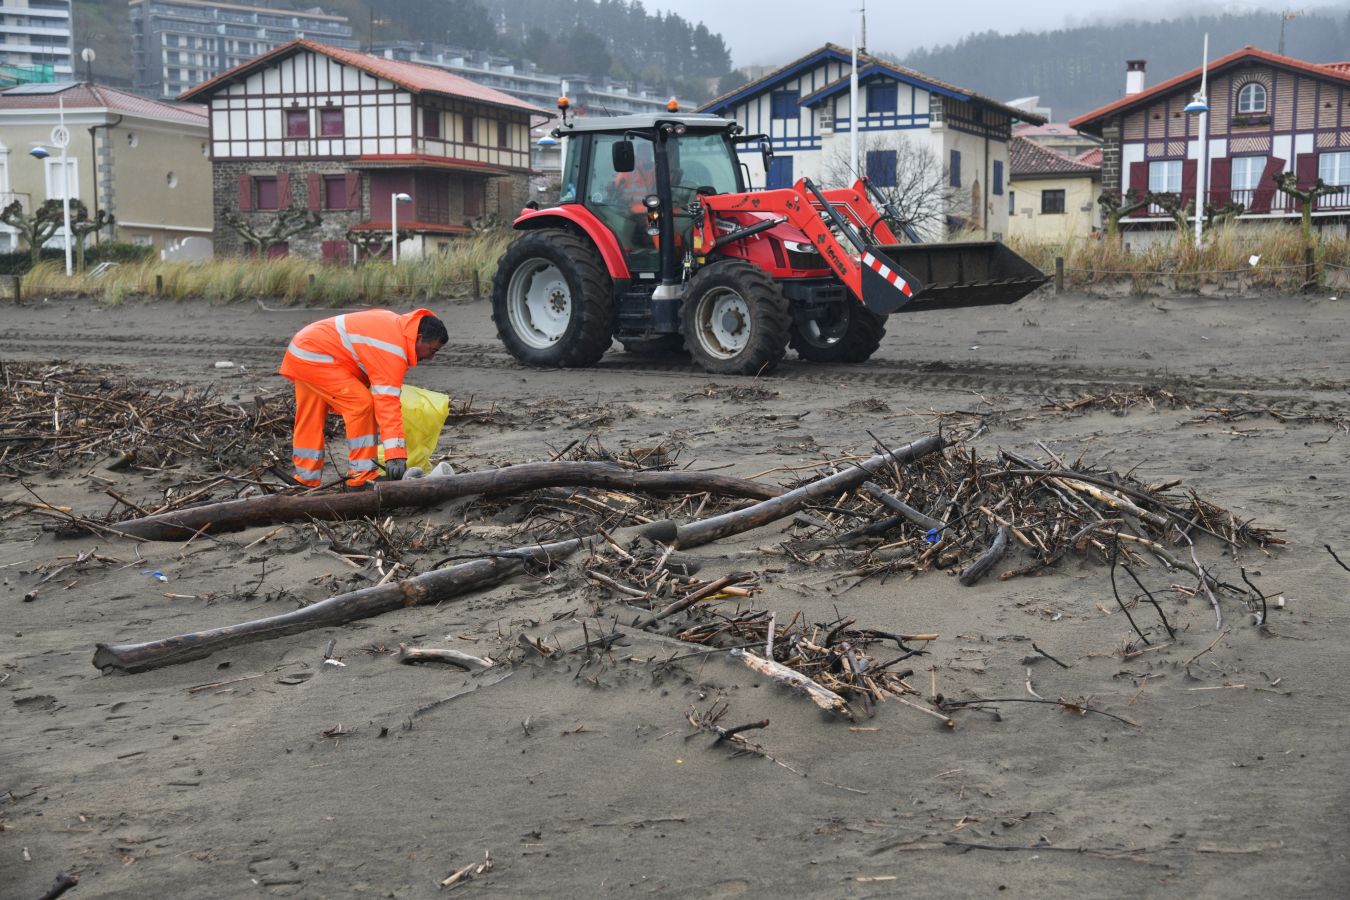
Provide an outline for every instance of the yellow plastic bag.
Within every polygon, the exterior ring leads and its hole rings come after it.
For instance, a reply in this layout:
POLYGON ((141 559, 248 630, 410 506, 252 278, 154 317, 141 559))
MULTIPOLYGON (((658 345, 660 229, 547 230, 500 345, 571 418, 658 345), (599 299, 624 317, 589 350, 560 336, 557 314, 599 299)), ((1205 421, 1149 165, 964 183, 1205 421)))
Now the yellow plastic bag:
MULTIPOLYGON (((401 393, 403 421, 409 467, 430 468, 430 457, 435 452, 441 431, 448 416, 451 398, 445 394, 405 384, 401 393)), ((378 452, 380 463, 384 462, 384 453, 382 445, 378 452)))

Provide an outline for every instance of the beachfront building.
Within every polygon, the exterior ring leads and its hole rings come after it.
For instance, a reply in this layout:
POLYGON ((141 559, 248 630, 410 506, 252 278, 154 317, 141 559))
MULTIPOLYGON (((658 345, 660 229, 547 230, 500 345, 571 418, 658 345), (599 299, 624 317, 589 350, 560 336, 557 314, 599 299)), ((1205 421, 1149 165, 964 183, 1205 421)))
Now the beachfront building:
POLYGON ((942 179, 947 229, 964 230, 996 240, 1006 236, 1008 225, 1008 145, 1014 120, 1043 124, 1044 118, 864 53, 858 55, 858 110, 850 109, 852 54, 848 49, 828 44, 704 105, 701 109, 739 122, 748 134, 767 134, 775 155, 766 173, 756 144, 741 144, 741 159, 749 166, 752 183, 773 188, 789 187, 804 176, 831 186, 848 179, 828 175, 847 174, 852 129, 856 123, 861 147, 858 174, 866 174, 881 187, 892 187, 906 154, 919 153, 937 161, 934 177, 942 179))
MULTIPOLYGON (((210 238, 212 230, 210 207, 210 164, 206 154, 209 129, 205 109, 197 105, 159 102, 95 83, 30 83, 0 91, 0 207, 17 200, 28 212, 45 201, 69 196, 81 200, 92 216, 102 209, 114 215, 114 226, 90 240, 112 239, 164 249, 189 238, 210 238), (50 135, 62 116, 70 136, 65 169, 50 135), (40 148, 48 155, 36 158, 31 151, 40 148)), ((12 230, 0 223, 0 251, 17 249, 18 239, 12 230)), ((49 246, 63 244, 61 231, 49 246)))
POLYGON ((1100 166, 1067 156, 1028 138, 1014 137, 1009 146, 1010 163, 1009 204, 1009 235, 1034 241, 1065 241, 1076 237, 1087 238, 1101 225, 1101 214, 1097 199, 1100 193, 1100 166))
POLYGON ((70 81, 73 75, 72 58, 72 21, 71 0, 0 0, 0 76, 10 83, 28 81, 70 81))
POLYGON ((400 256, 438 252, 482 222, 514 219, 529 197, 530 128, 552 114, 517 98, 438 69, 298 39, 228 71, 185 94, 183 98, 208 104, 217 252, 242 252, 246 245, 225 220, 233 214, 262 227, 287 207, 319 212, 321 228, 299 235, 277 250, 339 262, 353 258, 347 231, 390 231, 396 208, 399 229, 414 236, 399 249, 400 256))
MULTIPOLYGON (((1122 99, 1072 120, 1070 126, 1102 138, 1102 188, 1108 191, 1178 193, 1194 201, 1201 155, 1208 161, 1204 202, 1218 208, 1241 203, 1245 220, 1276 220, 1300 216, 1297 200, 1276 189, 1275 174, 1294 172, 1300 189, 1321 180, 1342 189, 1318 199, 1313 218, 1320 223, 1345 221, 1350 214, 1350 63, 1312 63, 1247 46, 1211 62, 1208 71, 1208 139, 1202 155, 1199 117, 1184 111, 1202 86, 1199 67, 1150 88, 1144 85, 1144 61, 1128 60, 1126 94, 1122 99)), ((1143 207, 1127 221, 1170 228, 1172 223, 1159 208, 1143 207)))

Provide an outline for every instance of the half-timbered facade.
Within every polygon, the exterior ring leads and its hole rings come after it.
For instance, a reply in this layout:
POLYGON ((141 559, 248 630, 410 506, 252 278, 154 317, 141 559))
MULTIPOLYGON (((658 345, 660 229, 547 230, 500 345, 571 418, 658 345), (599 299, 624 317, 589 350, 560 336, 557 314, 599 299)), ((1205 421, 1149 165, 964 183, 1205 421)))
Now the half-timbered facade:
POLYGON ((225 73, 182 95, 209 105, 217 250, 242 252, 243 243, 224 221, 233 213, 267 228, 267 218, 289 207, 319 211, 323 223, 318 230, 297 236, 285 250, 337 261, 351 258, 347 230, 387 230, 392 226, 394 197, 407 194, 397 211, 398 229, 415 237, 400 247, 400 255, 416 255, 446 248, 450 240, 484 219, 513 217, 528 199, 531 123, 551 114, 513 97, 435 68, 297 40, 225 73))
POLYGON ((926 155, 937 163, 932 177, 942 179, 949 226, 972 229, 994 239, 1005 236, 1008 221, 1007 202, 1008 144, 1014 119, 1043 124, 1041 117, 863 53, 858 55, 858 110, 851 110, 852 51, 830 44, 708 103, 701 109, 738 121, 748 134, 768 134, 775 155, 766 173, 755 145, 742 144, 742 159, 750 168, 752 182, 772 188, 787 187, 804 176, 829 186, 848 179, 853 127, 858 129, 860 168, 878 185, 892 186, 905 154, 926 155))
MULTIPOLYGON (((1314 64, 1247 46, 1212 62, 1208 71, 1208 130, 1206 203, 1221 208, 1232 202, 1242 205, 1246 219, 1275 219, 1300 215, 1298 201, 1278 190, 1273 177, 1282 172, 1295 172, 1300 189, 1314 184, 1318 178, 1341 189, 1317 200, 1314 217, 1322 221, 1345 219, 1350 213, 1350 64, 1314 64)), ((1199 117, 1184 112, 1202 84, 1200 67, 1071 120, 1072 127, 1103 137, 1103 189, 1131 194, 1149 191, 1177 193, 1194 202, 1202 153, 1199 117)), ((1131 219, 1170 225, 1159 209, 1143 207, 1131 219)))

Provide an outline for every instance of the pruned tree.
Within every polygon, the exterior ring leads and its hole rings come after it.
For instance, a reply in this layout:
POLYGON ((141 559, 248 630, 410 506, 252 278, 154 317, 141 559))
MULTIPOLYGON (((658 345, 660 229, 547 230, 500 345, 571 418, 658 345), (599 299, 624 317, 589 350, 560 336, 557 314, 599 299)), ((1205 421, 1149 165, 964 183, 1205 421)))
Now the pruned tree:
MULTIPOLYGON (((0 222, 13 228, 21 235, 29 248, 32 264, 36 266, 39 261, 41 248, 56 232, 62 225, 64 217, 63 200, 50 198, 30 213, 24 211, 22 203, 16 200, 7 205, 0 213, 0 222)), ((72 218, 74 217, 77 205, 83 210, 83 205, 80 201, 71 199, 72 218)))
POLYGON ((1206 227, 1225 224, 1235 219, 1246 211, 1246 204, 1230 200, 1221 205, 1208 202, 1204 206, 1206 227))
POLYGON ((79 203, 79 214, 76 216, 75 201, 72 201, 72 214, 71 231, 73 236, 78 239, 75 244, 76 254, 76 266, 79 271, 83 271, 85 267, 86 238, 91 234, 95 234, 103 228, 114 224, 114 216, 107 211, 100 209, 97 214, 91 218, 84 207, 84 203, 79 203))
POLYGON ((1150 191, 1145 194, 1145 203, 1157 207, 1172 219, 1177 229, 1177 240, 1181 240, 1191 233, 1194 220, 1194 198, 1184 197, 1180 194, 1167 192, 1154 192, 1150 191))
POLYGON ((951 186, 950 172, 935 150, 902 134, 883 138, 860 136, 858 146, 863 172, 852 171, 849 149, 846 143, 826 160, 823 175, 824 184, 833 187, 850 185, 863 174, 869 175, 871 184, 878 189, 897 218, 908 223, 927 239, 939 239, 944 236, 948 219, 968 220, 972 211, 969 194, 960 188, 951 186))
POLYGON ((1127 216, 1148 205, 1148 199, 1135 188, 1129 192, 1111 191, 1104 191, 1096 198, 1107 226, 1106 236, 1114 240, 1120 240, 1119 224, 1127 216))
MULTIPOLYGON (((359 259, 370 258, 379 258, 389 253, 393 243, 391 231, 387 230, 373 230, 349 228, 345 235, 345 240, 356 248, 359 259)), ((399 232, 398 239, 400 244, 412 237, 411 232, 404 230, 399 232)))
POLYGON ((265 230, 261 227, 263 223, 244 219, 235 212, 225 213, 225 223, 242 237, 258 257, 266 257, 271 248, 287 242, 292 237, 319 227, 323 221, 317 212, 288 207, 270 219, 265 230))
POLYGON ((1302 232, 1305 244, 1311 246, 1313 242, 1312 231, 1312 213, 1319 197, 1337 193, 1347 189, 1343 186, 1328 185, 1319 176, 1311 186, 1304 188, 1299 187, 1296 172, 1283 172, 1274 175, 1274 181, 1278 189, 1298 200, 1301 217, 1302 232))

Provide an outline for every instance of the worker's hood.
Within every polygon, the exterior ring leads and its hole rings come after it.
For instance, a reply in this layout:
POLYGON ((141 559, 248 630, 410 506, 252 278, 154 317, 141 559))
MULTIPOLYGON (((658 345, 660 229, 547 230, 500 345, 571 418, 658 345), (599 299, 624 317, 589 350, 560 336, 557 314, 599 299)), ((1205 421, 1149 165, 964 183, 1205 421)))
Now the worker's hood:
POLYGON ((435 315, 430 309, 420 308, 398 316, 405 352, 409 367, 415 367, 418 363, 416 348, 419 324, 422 318, 435 315))

